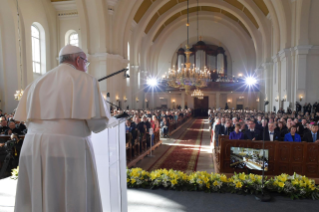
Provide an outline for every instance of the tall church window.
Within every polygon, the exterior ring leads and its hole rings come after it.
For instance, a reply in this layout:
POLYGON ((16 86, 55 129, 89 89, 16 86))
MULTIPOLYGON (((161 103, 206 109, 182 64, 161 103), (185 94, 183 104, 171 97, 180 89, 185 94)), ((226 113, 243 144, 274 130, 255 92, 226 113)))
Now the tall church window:
POLYGON ((72 33, 69 38, 69 43, 74 46, 79 46, 79 37, 78 33, 72 33))
POLYGON ((31 27, 32 49, 32 55, 33 71, 34 73, 41 74, 41 40, 40 31, 37 26, 33 25, 31 27))

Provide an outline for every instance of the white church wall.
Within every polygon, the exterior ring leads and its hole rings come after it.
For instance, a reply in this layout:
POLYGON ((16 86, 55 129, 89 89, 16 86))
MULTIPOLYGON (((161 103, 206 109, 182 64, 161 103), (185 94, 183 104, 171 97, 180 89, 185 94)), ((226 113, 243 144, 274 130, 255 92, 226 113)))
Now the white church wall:
POLYGON ((310 13, 309 18, 309 36, 310 44, 315 45, 319 45, 319 24, 318 26, 319 15, 318 11, 319 5, 319 1, 314 0, 316 1, 311 1, 310 13))
POLYGON ((16 37, 15 35, 16 27, 11 9, 11 5, 6 1, 2 1, 0 9, 0 87, 1 99, 0 108, 5 112, 11 112, 17 106, 18 102, 14 100, 14 94, 19 87, 20 83, 18 79, 18 75, 17 54, 18 47, 16 45, 16 37))

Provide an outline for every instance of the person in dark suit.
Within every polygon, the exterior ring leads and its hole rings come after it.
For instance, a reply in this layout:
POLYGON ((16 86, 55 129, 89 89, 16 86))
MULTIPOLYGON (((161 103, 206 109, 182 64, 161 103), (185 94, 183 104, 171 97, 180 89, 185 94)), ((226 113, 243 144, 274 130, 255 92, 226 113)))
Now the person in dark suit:
POLYGON ((303 135, 302 140, 303 141, 305 141, 311 143, 319 143, 318 127, 318 125, 317 124, 313 124, 311 127, 311 131, 309 132, 307 132, 303 135))
POLYGON ((230 133, 234 131, 233 127, 231 125, 231 121, 229 120, 230 121, 226 121, 224 133, 224 135, 230 135, 230 133))
POLYGON ((296 126, 291 126, 290 131, 290 132, 285 135, 284 140, 284 141, 293 142, 301 142, 301 138, 299 134, 296 133, 296 126))
POLYGON ((0 117, 0 136, 2 134, 3 136, 8 129, 7 122, 7 121, 5 117, 0 117))
POLYGON ((264 132, 266 133, 264 134, 265 138, 264 137, 265 141, 279 141, 281 140, 280 131, 276 131, 275 128, 275 124, 273 123, 269 123, 268 125, 268 129, 270 130, 264 132))
POLYGON ((288 128, 285 126, 284 126, 283 122, 279 121, 278 123, 278 127, 274 130, 278 133, 279 133, 280 137, 280 140, 278 141, 282 141, 284 140, 284 136, 288 133, 288 128))
POLYGON ((221 123, 221 119, 219 118, 216 119, 216 124, 214 128, 214 134, 215 146, 218 146, 218 141, 219 135, 221 135, 225 133, 225 129, 223 125, 221 123))
POLYGON ((260 130, 255 127, 255 124, 253 120, 251 120, 248 122, 249 126, 248 130, 246 131, 244 135, 244 139, 253 140, 253 141, 256 140, 260 140, 262 139, 260 130))
POLYGON ((299 102, 296 102, 296 113, 297 115, 300 111, 301 112, 302 107, 301 106, 299 102))
POLYGON ((318 105, 318 103, 316 101, 313 105, 313 111, 312 109, 313 113, 316 113, 318 105))

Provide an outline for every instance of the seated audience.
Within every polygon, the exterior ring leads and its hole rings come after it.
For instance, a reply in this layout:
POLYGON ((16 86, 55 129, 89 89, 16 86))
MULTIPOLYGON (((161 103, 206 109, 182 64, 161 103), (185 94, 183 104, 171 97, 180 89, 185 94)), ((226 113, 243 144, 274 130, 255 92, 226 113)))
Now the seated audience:
POLYGON ((162 120, 160 125, 161 131, 162 136, 164 137, 168 137, 169 124, 166 118, 164 117, 162 117, 162 120))
POLYGON ((259 140, 263 139, 261 137, 261 132, 256 128, 255 123, 253 120, 251 120, 248 122, 249 126, 248 131, 247 129, 244 135, 244 139, 253 140, 253 141, 255 140, 259 140))
POLYGON ((316 124, 312 124, 311 126, 311 130, 310 132, 306 132, 303 136, 302 141, 305 141, 311 143, 319 143, 318 129, 318 125, 316 124))
POLYGON ((231 125, 231 121, 229 120, 227 120, 225 124, 224 136, 225 135, 230 135, 230 133, 234 131, 233 127, 231 125))
POLYGON ((301 138, 299 134, 296 133, 297 129, 296 126, 293 125, 292 127, 291 125, 290 132, 285 135, 284 140, 284 141, 293 142, 301 142, 301 138))
POLYGON ((241 124, 237 123, 235 126, 235 127, 234 131, 230 133, 229 138, 229 139, 234 140, 239 140, 244 139, 244 135, 241 131, 240 133, 241 124))
POLYGON ((218 141, 219 135, 223 135, 225 132, 225 128, 221 123, 221 119, 219 118, 217 118, 216 121, 214 128, 214 136, 215 146, 218 146, 218 141))
POLYGON ((3 116, 1 117, 0 118, 0 135, 5 135, 7 130, 8 130, 7 123, 7 121, 5 117, 3 116))
POLYGON ((18 128, 17 130, 16 125, 14 121, 15 120, 10 120, 8 126, 9 128, 6 130, 5 135, 12 135, 10 134, 15 133, 19 135, 23 134, 22 133, 18 128))
POLYGON ((276 130, 275 129, 275 124, 273 123, 269 123, 268 126, 268 132, 267 130, 263 136, 265 136, 265 141, 279 141, 281 140, 280 131, 276 130))

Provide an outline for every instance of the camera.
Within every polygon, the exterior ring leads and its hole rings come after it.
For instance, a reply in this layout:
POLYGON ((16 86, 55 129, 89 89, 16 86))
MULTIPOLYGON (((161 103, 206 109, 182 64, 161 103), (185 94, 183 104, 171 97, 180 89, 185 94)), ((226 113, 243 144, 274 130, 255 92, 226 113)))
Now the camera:
POLYGON ((13 133, 11 136, 11 140, 9 140, 5 143, 4 147, 7 152, 10 151, 12 151, 12 147, 13 148, 18 144, 19 140, 19 138, 17 134, 13 133))

